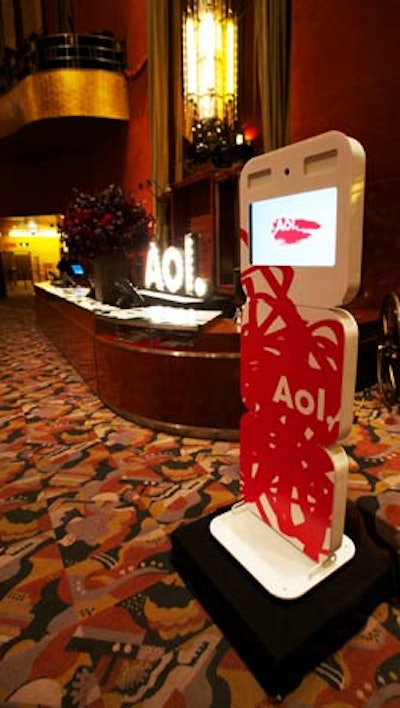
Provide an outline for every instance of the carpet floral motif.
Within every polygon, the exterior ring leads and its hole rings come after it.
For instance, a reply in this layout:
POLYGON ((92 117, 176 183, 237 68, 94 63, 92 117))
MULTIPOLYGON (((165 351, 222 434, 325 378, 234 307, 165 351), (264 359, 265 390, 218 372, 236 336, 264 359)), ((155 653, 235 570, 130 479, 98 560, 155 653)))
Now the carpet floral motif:
MULTIPOLYGON (((0 705, 27 708, 128 708, 132 706, 179 708, 260 708, 273 704, 170 563, 170 536, 174 529, 239 500, 239 443, 183 438, 142 428, 111 413, 89 390, 72 367, 36 327, 32 295, 7 297, 0 305, 0 705)), ((361 632, 314 670, 281 705, 288 708, 377 706, 400 706, 400 616, 398 606, 384 603, 378 606, 361 632)), ((375 390, 357 397, 355 422, 346 444, 351 463, 348 497, 357 503, 374 504, 373 515, 383 521, 377 532, 398 526, 398 495, 400 467, 400 416, 383 410, 375 390)))

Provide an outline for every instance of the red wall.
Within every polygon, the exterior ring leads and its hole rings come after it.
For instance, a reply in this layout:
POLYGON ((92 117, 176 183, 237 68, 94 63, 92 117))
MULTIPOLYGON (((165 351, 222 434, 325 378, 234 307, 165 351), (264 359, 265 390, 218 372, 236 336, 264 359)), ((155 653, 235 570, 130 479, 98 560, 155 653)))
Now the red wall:
POLYGON ((360 295, 366 302, 379 304, 382 296, 391 287, 400 286, 400 240, 398 233, 400 222, 400 76, 399 48, 400 8, 399 0, 292 0, 291 113, 291 138, 292 142, 332 129, 338 129, 358 139, 366 149, 367 175, 364 233, 363 281, 360 295))
POLYGON ((400 144, 399 120, 400 116, 400 63, 398 59, 400 18, 400 3, 396 0, 377 0, 369 3, 364 0, 293 0, 291 103, 291 140, 295 141, 332 128, 342 130, 361 141, 368 154, 368 174, 371 179, 399 174, 400 144))
MULTIPOLYGON (((113 31, 116 37, 125 41, 128 67, 127 71, 130 107, 130 121, 125 137, 125 144, 116 150, 112 139, 102 152, 97 175, 104 175, 103 181, 107 181, 110 165, 114 164, 120 168, 121 182, 123 186, 133 192, 138 191, 138 185, 150 178, 150 142, 148 104, 147 46, 146 27, 146 0, 114 0, 110 2, 98 2, 98 0, 74 0, 74 31, 81 32, 106 29, 113 31)), ((149 193, 141 193, 142 198, 149 200, 149 208, 152 204, 149 193)))

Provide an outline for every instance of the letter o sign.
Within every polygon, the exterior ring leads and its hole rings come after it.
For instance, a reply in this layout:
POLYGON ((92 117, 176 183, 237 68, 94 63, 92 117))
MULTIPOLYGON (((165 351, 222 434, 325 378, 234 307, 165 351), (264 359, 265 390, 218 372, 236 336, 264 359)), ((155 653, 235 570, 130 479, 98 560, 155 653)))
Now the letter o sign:
POLYGON ((315 406, 315 402, 310 392, 303 389, 299 389, 295 394, 294 400, 295 406, 299 412, 305 415, 310 415, 313 413, 315 406))
POLYGON ((180 250, 173 246, 169 246, 165 251, 162 258, 162 274, 165 285, 169 292, 175 293, 182 288, 184 280, 184 261, 183 256, 180 250))

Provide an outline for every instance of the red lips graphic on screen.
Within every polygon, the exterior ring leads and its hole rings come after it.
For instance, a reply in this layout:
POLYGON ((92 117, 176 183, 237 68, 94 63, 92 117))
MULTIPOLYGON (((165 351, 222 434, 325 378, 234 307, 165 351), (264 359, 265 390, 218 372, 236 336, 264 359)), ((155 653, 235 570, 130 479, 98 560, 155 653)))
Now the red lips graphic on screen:
POLYGON ((295 219, 288 217, 279 217, 273 221, 271 230, 273 238, 286 244, 293 244, 308 238, 313 235, 313 230, 318 229, 322 226, 318 222, 302 219, 295 219))

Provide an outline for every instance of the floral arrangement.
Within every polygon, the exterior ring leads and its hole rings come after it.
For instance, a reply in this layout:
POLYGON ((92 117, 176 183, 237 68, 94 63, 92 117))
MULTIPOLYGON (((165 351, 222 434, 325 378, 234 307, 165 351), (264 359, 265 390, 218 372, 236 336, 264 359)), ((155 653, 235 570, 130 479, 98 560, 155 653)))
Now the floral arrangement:
POLYGON ((60 219, 57 226, 63 243, 67 246, 70 256, 91 260, 98 256, 144 249, 149 244, 152 218, 146 211, 141 203, 136 201, 133 196, 124 192, 121 187, 112 184, 96 194, 90 194, 74 189, 71 201, 67 204, 65 213, 60 219))

